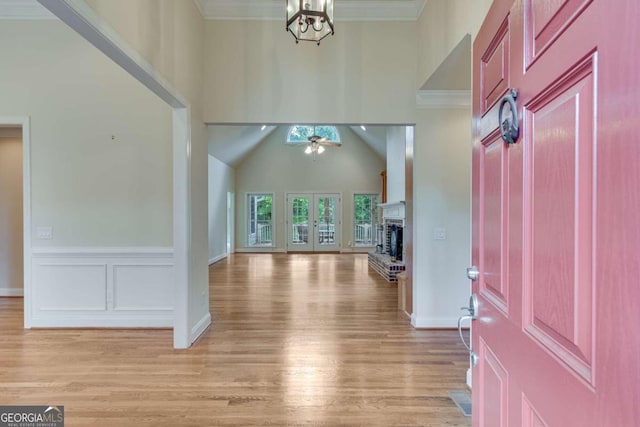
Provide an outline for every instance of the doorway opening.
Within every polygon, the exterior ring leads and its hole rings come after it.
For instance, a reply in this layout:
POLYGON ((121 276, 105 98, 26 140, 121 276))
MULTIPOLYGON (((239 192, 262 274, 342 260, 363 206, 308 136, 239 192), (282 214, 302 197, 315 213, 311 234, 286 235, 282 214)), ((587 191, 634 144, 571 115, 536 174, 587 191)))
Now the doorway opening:
POLYGON ((0 297, 22 297, 24 290, 24 271, 23 212, 23 155, 22 128, 18 126, 0 126, 0 239, 3 243, 0 247, 0 297))

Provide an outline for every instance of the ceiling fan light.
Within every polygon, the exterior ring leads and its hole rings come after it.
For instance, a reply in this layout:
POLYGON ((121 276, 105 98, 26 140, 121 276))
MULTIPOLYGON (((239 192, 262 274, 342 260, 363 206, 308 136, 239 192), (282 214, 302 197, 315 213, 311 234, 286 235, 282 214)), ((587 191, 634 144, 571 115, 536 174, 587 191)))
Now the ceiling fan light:
POLYGON ((310 154, 312 153, 312 149, 311 146, 307 146, 307 147, 304 152, 306 153, 304 154, 310 154))
POLYGON ((318 153, 321 154, 325 151, 325 148, 323 146, 319 146, 318 149, 318 153))

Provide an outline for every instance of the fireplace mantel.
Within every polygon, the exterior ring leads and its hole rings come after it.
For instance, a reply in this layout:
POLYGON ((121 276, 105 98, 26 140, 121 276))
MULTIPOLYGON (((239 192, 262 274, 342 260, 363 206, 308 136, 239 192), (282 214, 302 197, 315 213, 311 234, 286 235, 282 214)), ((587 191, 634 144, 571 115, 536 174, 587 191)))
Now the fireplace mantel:
POLYGON ((393 202, 378 204, 378 207, 382 208, 382 215, 383 219, 400 219, 405 220, 405 201, 396 201, 398 202, 393 202))

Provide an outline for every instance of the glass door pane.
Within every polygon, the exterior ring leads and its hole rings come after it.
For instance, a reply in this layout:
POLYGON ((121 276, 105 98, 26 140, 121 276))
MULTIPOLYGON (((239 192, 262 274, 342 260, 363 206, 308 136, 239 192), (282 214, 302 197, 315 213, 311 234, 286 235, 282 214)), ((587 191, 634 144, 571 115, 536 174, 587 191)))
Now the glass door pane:
POLYGON ((288 223, 287 228, 287 239, 288 251, 313 251, 313 228, 312 224, 313 206, 313 198, 311 194, 293 194, 289 193, 287 196, 287 219, 288 223))
POLYGON ((315 206, 315 223, 316 235, 313 248, 317 251, 339 251, 340 247, 339 240, 339 195, 335 194, 319 194, 314 196, 315 206))
POLYGON ((292 213, 291 230, 292 234, 291 243, 295 245, 298 244, 308 244, 309 240, 309 199, 306 197, 293 197, 291 204, 292 213))

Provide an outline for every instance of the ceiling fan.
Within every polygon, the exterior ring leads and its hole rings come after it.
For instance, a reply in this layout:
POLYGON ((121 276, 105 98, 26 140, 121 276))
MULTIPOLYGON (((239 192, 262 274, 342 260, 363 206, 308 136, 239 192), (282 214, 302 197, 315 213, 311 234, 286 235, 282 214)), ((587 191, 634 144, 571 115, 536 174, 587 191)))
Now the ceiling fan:
POLYGON ((314 125, 313 130, 313 134, 307 137, 308 142, 301 141, 297 144, 308 144, 305 150, 305 154, 320 154, 324 152, 326 147, 340 147, 342 144, 339 142, 329 141, 327 137, 320 136, 316 132, 316 128, 314 125))

